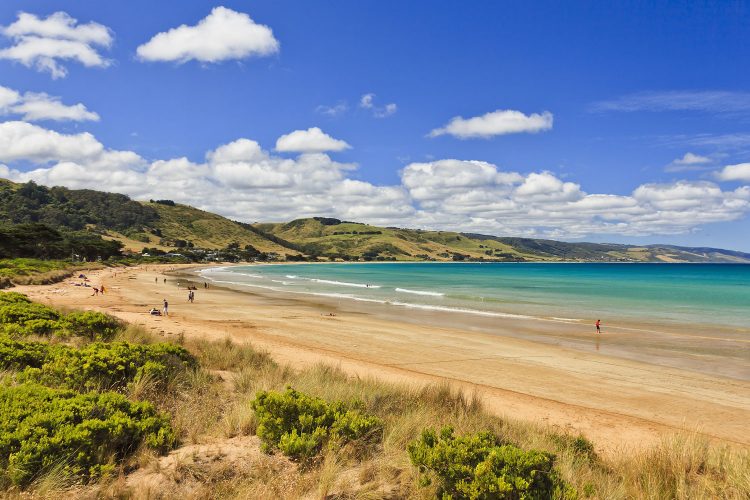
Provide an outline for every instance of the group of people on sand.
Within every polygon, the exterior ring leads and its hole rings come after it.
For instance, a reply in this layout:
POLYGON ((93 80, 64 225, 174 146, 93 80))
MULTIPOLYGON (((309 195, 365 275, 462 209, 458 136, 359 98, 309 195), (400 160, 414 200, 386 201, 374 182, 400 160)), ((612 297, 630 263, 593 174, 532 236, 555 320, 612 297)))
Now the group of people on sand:
POLYGON ((166 298, 164 298, 163 301, 163 306, 161 312, 158 308, 153 308, 149 310, 149 314, 156 316, 168 316, 168 302, 166 298))
MULTIPOLYGON (((149 315, 160 316, 169 316, 168 308, 169 304, 165 297, 163 300, 163 306, 161 310, 154 307, 149 310, 149 315)), ((195 299, 195 292, 198 288, 192 284, 187 287, 188 291, 188 302, 193 303, 195 299)), ((208 283, 204 281, 203 285, 204 289, 208 289, 209 287, 208 283)), ((155 283, 158 284, 159 278, 155 276, 155 283)), ((167 280, 166 278, 163 278, 163 283, 166 284, 167 280)), ((177 285, 179 289, 180 283, 178 280, 177 285)))

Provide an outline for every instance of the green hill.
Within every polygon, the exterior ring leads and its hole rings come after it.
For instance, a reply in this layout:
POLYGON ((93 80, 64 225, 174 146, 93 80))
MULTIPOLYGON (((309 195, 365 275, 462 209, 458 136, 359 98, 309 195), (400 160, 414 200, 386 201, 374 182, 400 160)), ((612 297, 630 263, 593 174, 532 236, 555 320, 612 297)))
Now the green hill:
POLYGON ((282 254, 295 252, 272 241, 245 226, 215 214, 163 200, 156 202, 137 202, 124 195, 90 190, 73 190, 62 187, 49 188, 32 183, 18 184, 3 179, 0 183, 0 222, 13 225, 35 223, 44 224, 53 228, 75 231, 87 230, 104 238, 122 242, 127 250, 140 251, 144 246, 160 248, 164 250, 188 245, 201 248, 216 249, 235 243, 243 248, 247 245, 251 245, 261 252, 273 252, 282 254))
POLYGON ((299 219, 284 223, 260 223, 252 225, 233 221, 221 216, 167 200, 144 202, 135 201, 124 195, 90 190, 73 190, 62 187, 49 188, 32 183, 18 184, 0 178, 0 225, 43 224, 57 230, 81 233, 99 234, 106 239, 120 241, 127 250, 140 251, 145 247, 165 250, 188 247, 219 249, 232 245, 243 249, 249 245, 263 253, 274 253, 280 256, 304 254, 308 256, 340 260, 425 260, 448 261, 474 260, 509 261, 734 262, 750 262, 750 254, 713 248, 693 248, 664 245, 635 246, 618 244, 574 243, 550 240, 494 236, 446 231, 431 231, 377 226, 323 217, 299 219))
POLYGON ((440 261, 461 260, 519 261, 581 261, 596 262, 609 261, 632 262, 750 262, 750 254, 713 248, 691 248, 666 245, 639 246, 618 244, 574 243, 550 240, 493 236, 445 231, 431 231, 386 227, 380 227, 328 218, 317 217, 276 224, 255 224, 256 228, 270 235, 276 236, 298 247, 307 254, 351 260, 362 258, 366 260, 436 260, 440 261))

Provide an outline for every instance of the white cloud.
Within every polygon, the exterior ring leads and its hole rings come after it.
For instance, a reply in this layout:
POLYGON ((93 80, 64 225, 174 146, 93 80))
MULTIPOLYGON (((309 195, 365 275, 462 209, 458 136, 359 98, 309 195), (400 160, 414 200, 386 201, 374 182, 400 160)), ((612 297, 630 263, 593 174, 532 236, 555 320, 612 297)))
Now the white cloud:
POLYGON ((349 107, 347 103, 342 101, 333 106, 321 105, 317 106, 316 111, 321 114, 333 117, 344 113, 348 111, 349 107))
POLYGON ((750 163, 740 163, 742 164, 729 165, 725 166, 721 171, 716 174, 717 178, 722 181, 733 181, 750 182, 750 163))
POLYGON ((398 108, 395 103, 389 103, 381 107, 375 105, 374 100, 376 96, 374 93, 368 93, 361 96, 359 106, 362 108, 371 110, 374 117, 383 118, 390 116, 396 113, 398 108))
POLYGON ((15 90, 0 86, 0 115, 19 115, 25 121, 40 121, 44 120, 63 121, 99 121, 99 114, 88 110, 84 104, 66 105, 61 103, 59 98, 43 93, 36 93, 28 92, 22 95, 15 90))
POLYGON ((474 138, 488 138, 499 135, 519 133, 535 133, 552 129, 553 123, 553 114, 547 111, 540 114, 536 113, 528 115, 516 110, 497 110, 480 116, 466 119, 460 116, 454 117, 445 127, 434 129, 429 134, 430 138, 448 134, 461 139, 474 138))
POLYGON ((679 165, 696 165, 710 163, 713 161, 709 158, 704 156, 697 155, 690 152, 687 152, 682 158, 676 159, 672 162, 679 165))
MULTIPOLYGON (((205 161, 197 163, 184 158, 161 159, 148 163, 134 152, 109 150, 90 134, 64 134, 21 122, 0 123, 0 166, 0 175, 19 181, 32 180, 49 185, 55 184, 78 188, 106 189, 140 198, 169 198, 242 221, 281 221, 303 216, 323 215, 378 224, 536 237, 575 238, 593 234, 644 235, 685 233, 713 222, 736 220, 750 213, 750 186, 744 185, 732 191, 706 181, 681 181, 665 184, 642 184, 628 194, 587 193, 579 183, 566 181, 547 171, 524 173, 505 170, 485 161, 449 159, 412 163, 400 170, 400 182, 383 186, 351 178, 355 165, 333 161, 327 154, 306 152, 294 158, 280 157, 262 148, 257 142, 243 137, 207 152, 205 161)), ((746 166, 728 166, 727 175, 740 180, 747 173, 746 166)))
POLYGON ((750 111, 750 93, 744 92, 718 91, 646 91, 627 95, 611 100, 594 103, 591 107, 592 111, 604 112, 608 111, 625 112, 648 111, 656 112, 663 111, 694 111, 721 114, 743 113, 750 111))
POLYGON ((16 91, 12 89, 6 87, 0 86, 0 113, 5 114, 7 109, 12 105, 18 102, 21 98, 20 94, 16 91))
POLYGON ((103 57, 98 51, 98 47, 109 48, 113 40, 111 32, 106 26, 93 22, 82 24, 64 12, 56 12, 45 18, 40 18, 33 14, 20 12, 16 21, 8 26, 0 28, 1 33, 12 40, 14 45, 0 50, 0 58, 16 61, 28 67, 35 67, 40 71, 49 72, 54 79, 67 76, 67 69, 60 61, 76 61, 87 67, 105 67, 110 65, 110 61, 103 57))
POLYGON ((214 8, 208 16, 193 26, 183 25, 157 34, 146 43, 137 48, 137 53, 140 59, 146 61, 174 61, 180 63, 195 60, 205 63, 214 63, 234 59, 242 59, 252 56, 266 56, 279 52, 279 43, 268 26, 255 23, 247 14, 219 6, 214 8))
POLYGON ((352 148, 349 144, 342 140, 336 139, 325 133, 318 127, 312 127, 306 130, 297 130, 279 137, 276 142, 276 150, 283 152, 308 152, 340 151, 352 148))
POLYGON ((664 168, 666 172, 672 172, 693 171, 706 169, 709 164, 713 163, 712 159, 708 157, 698 155, 687 151, 683 157, 674 160, 664 168))
POLYGON ((10 162, 23 161, 36 163, 59 162, 72 162, 84 164, 99 168, 123 168, 142 164, 143 160, 136 153, 125 151, 107 150, 91 133, 63 134, 35 125, 19 121, 0 122, 0 161, 10 162))
POLYGON ((374 106, 373 102, 375 95, 376 94, 370 93, 366 94, 364 94, 360 99, 360 107, 368 109, 372 108, 374 106))

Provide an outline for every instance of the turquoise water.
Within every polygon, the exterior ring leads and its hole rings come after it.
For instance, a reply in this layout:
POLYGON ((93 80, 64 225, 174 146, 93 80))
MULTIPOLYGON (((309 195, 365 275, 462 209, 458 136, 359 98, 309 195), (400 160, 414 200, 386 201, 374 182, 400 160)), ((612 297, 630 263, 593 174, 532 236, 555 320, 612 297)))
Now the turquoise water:
POLYGON ((202 271, 203 276, 215 282, 336 298, 342 300, 370 301, 407 309, 435 310, 486 316, 533 318, 562 322, 588 321, 600 318, 604 321, 710 324, 743 330, 750 327, 750 265, 734 264, 655 264, 577 263, 573 264, 499 263, 364 263, 360 264, 271 265, 218 268, 202 271))

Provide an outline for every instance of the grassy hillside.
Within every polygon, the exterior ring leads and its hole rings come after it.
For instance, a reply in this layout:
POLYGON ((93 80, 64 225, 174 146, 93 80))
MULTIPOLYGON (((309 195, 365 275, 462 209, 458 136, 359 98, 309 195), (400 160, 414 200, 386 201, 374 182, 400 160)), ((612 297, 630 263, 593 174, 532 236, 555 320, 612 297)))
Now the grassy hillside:
POLYGON ((396 228, 385 228, 327 218, 297 219, 288 223, 268 224, 255 224, 257 229, 281 238, 301 248, 308 254, 348 259, 364 258, 368 260, 434 260, 441 261, 482 259, 496 261, 581 261, 598 262, 609 261, 632 262, 750 262, 750 254, 711 248, 691 248, 663 245, 637 246, 617 244, 573 243, 538 239, 503 237, 445 231, 430 231, 396 228))
POLYGON ((304 254, 310 256, 341 260, 424 260, 447 261, 461 260, 516 261, 731 262, 750 262, 750 254, 711 248, 690 248, 665 245, 634 246, 617 244, 573 243, 550 240, 492 236, 444 231, 430 231, 377 226, 322 217, 299 219, 284 223, 263 223, 253 225, 232 221, 219 215, 165 200, 146 202, 135 201, 124 195, 88 190, 72 190, 61 187, 48 188, 31 183, 17 184, 0 178, 0 223, 13 225, 35 223, 62 230, 94 233, 122 243, 125 249, 137 252, 146 247, 167 250, 178 248, 222 249, 235 244, 240 250, 250 245, 262 253, 275 253, 282 256, 304 254))
POLYGON ((167 201, 161 203, 135 201, 124 195, 90 190, 73 190, 62 187, 49 188, 31 183, 19 184, 0 178, 0 222, 13 225, 39 223, 49 227, 69 231, 86 231, 100 235, 107 239, 121 241, 127 250, 139 251, 146 246, 166 250, 191 244, 195 247, 210 249, 224 248, 235 242, 241 249, 250 244, 261 252, 290 253, 294 252, 264 237, 256 231, 218 215, 167 201))
POLYGON ((164 240, 182 240, 191 241, 196 247, 207 248, 223 248, 232 243, 238 243, 241 247, 251 245, 261 252, 275 252, 280 254, 289 253, 289 249, 283 247, 246 228, 235 222, 218 215, 188 206, 177 204, 173 206, 156 203, 143 203, 143 205, 156 211, 158 218, 153 224, 154 228, 160 231, 164 240))
MULTIPOLYGON (((535 254, 518 250, 502 242, 490 240, 480 241, 455 232, 429 231, 379 227, 327 218, 299 219, 281 224, 255 224, 256 228, 298 245, 307 253, 331 257, 352 258, 411 260, 426 260, 451 261, 457 255, 472 259, 482 258, 513 261, 518 260, 538 260, 535 254)), ((547 257, 540 260, 552 260, 547 257)))

